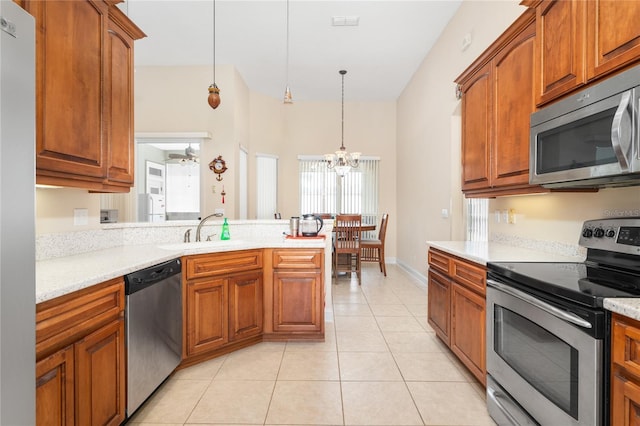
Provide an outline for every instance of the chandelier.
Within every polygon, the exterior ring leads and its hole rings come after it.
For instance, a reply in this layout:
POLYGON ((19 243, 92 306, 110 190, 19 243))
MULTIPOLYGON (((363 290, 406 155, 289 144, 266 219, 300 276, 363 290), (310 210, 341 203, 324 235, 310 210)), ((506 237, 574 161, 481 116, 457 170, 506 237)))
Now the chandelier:
POLYGON ((349 172, 351 168, 357 168, 359 164, 359 158, 361 154, 360 152, 355 152, 351 153, 347 152, 344 143, 344 77, 347 72, 346 70, 340 70, 339 73, 342 77, 342 99, 341 142, 340 149, 333 154, 325 154, 324 156, 328 169, 334 169, 336 173, 342 176, 349 172))

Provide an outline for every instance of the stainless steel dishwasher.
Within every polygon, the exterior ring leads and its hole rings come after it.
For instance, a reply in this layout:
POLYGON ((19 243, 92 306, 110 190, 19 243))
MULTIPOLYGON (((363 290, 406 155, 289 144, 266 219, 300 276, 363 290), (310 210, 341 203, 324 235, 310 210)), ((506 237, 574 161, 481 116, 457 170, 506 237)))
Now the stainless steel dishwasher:
POLYGON ((125 276, 126 311, 125 315, 127 364, 127 417, 130 417, 171 373, 181 361, 182 343, 182 302, 181 279, 181 263, 178 258, 125 276))

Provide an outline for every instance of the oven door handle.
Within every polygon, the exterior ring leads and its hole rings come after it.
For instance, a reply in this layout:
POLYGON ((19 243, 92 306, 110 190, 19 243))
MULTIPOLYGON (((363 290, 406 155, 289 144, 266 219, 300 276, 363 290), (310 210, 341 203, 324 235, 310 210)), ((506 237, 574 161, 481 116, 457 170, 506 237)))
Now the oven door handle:
POLYGON ((487 284, 505 293, 509 294, 530 304, 554 316, 571 323, 584 328, 592 329, 592 324, 574 314, 557 308, 537 298, 519 290, 490 279, 487 280, 487 284))
MULTIPOLYGON (((513 425, 518 425, 520 424, 516 418, 512 414, 504 405, 501 401, 502 396, 499 392, 489 386, 486 388, 488 396, 502 413, 509 421, 513 425)), ((505 399, 505 402, 509 402, 509 401, 505 399)))

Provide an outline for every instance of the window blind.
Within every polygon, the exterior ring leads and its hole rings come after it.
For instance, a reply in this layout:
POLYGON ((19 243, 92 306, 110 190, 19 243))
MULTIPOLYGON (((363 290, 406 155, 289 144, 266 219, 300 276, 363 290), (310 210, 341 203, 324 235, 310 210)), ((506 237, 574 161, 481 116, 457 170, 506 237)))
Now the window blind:
POLYGON ((265 154, 256 154, 256 168, 257 180, 256 184, 257 194, 256 215, 257 219, 273 219, 274 215, 277 211, 278 158, 274 156, 265 154))
POLYGON ((471 198, 466 200, 466 212, 467 210, 466 218, 467 240, 472 241, 488 241, 488 199, 481 199, 471 198))
POLYGON ((239 154, 239 188, 238 192, 239 202, 239 219, 248 219, 248 155, 246 150, 241 147, 239 154))
MULTIPOLYGON (((299 157, 300 201, 300 207, 301 213, 327 213, 336 214, 341 213, 362 214, 362 224, 373 224, 378 225, 379 185, 379 158, 361 159, 358 168, 353 169, 342 178, 333 170, 328 169, 324 159, 309 157, 299 157)), ((377 234, 374 230, 370 235, 365 235, 366 238, 375 238, 377 234)))

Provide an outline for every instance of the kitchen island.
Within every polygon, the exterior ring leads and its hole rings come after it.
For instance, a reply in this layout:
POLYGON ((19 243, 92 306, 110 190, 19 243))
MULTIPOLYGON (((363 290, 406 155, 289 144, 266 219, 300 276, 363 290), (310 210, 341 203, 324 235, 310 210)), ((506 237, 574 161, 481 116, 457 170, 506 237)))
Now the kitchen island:
MULTIPOLYGON (((225 241, 180 242, 180 238, 167 238, 168 233, 181 237, 186 231, 174 225, 118 228, 118 236, 97 231, 92 235, 63 235, 46 237, 63 246, 71 240, 78 241, 78 245, 108 245, 117 240, 146 240, 145 244, 118 244, 108 247, 43 259, 36 261, 36 419, 54 418, 60 423, 91 419, 100 424, 119 424, 125 419, 126 367, 125 288, 124 275, 173 259, 181 259, 182 279, 177 294, 181 294, 182 318, 175 326, 182 328, 182 342, 176 341, 181 361, 179 369, 263 341, 324 340, 325 302, 326 294, 325 277, 330 275, 330 239, 287 239, 282 235, 283 221, 259 224, 235 224, 236 239, 225 241)), ((65 250, 54 245, 50 250, 65 250)))

